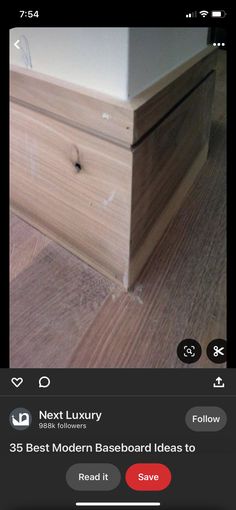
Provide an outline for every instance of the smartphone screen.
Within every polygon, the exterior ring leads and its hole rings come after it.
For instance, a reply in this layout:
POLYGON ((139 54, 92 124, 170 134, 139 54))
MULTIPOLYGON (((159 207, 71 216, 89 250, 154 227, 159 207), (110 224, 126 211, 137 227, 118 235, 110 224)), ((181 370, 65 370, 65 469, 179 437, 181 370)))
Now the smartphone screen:
POLYGON ((235 460, 235 372, 227 333, 226 266, 226 160, 227 92, 231 63, 229 37, 231 9, 211 10, 161 9, 157 20, 134 22, 84 23, 77 9, 51 13, 49 9, 23 10, 13 7, 5 45, 10 41, 6 80, 9 72, 9 189, 9 289, 9 350, 0 370, 0 407, 2 431, 0 445, 3 480, 0 506, 2 510, 38 510, 107 507, 162 508, 168 510, 231 510, 235 509, 233 476, 235 460))

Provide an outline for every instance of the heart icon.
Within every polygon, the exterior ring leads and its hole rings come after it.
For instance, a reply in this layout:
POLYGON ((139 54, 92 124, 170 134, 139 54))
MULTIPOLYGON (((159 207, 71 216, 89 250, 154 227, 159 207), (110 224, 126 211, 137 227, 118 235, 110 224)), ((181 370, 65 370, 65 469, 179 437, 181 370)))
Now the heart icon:
POLYGON ((11 380, 12 384, 17 388, 23 383, 23 378, 21 377, 15 378, 17 377, 13 377, 11 380))

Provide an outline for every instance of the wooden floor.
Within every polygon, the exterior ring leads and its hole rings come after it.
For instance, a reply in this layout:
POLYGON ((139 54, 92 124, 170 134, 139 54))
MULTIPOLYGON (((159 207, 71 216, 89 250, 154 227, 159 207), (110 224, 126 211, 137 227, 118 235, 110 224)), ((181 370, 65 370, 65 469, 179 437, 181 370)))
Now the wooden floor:
POLYGON ((168 228, 140 277, 132 293, 127 293, 65 250, 14 215, 11 218, 11 367, 117 367, 144 367, 148 368, 189 367, 178 360, 176 354, 177 345, 183 338, 196 338, 203 346, 203 355, 199 361, 190 367, 217 367, 206 358, 205 347, 213 338, 226 338, 226 236, 225 211, 226 179, 225 156, 225 75, 226 53, 221 50, 219 57, 210 145, 209 158, 175 218, 168 228))

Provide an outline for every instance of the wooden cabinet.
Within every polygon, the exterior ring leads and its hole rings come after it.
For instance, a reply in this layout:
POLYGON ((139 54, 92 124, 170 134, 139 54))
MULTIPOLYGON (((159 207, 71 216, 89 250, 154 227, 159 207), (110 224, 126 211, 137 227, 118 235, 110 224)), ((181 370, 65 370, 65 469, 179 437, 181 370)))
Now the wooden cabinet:
POLYGON ((13 70, 11 82, 11 203, 15 212, 103 273, 128 288, 134 283, 163 232, 181 204, 185 195, 207 157, 214 81, 215 52, 209 49, 167 77, 165 81, 126 104, 73 88, 69 88, 31 71, 13 70))

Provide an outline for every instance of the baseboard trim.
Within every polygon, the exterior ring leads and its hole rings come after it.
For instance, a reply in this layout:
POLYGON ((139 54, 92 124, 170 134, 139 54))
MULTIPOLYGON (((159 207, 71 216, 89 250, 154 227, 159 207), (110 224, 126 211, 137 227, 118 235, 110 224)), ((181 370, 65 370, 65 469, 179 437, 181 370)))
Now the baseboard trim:
POLYGON ((169 201, 145 239, 141 247, 130 260, 130 266, 128 287, 130 290, 137 279, 158 243, 164 234, 171 221, 175 216, 180 208, 187 194, 193 185, 199 173, 207 159, 209 143, 207 143, 202 149, 194 161, 169 201))
POLYGON ((111 97, 43 74, 32 70, 22 68, 18 66, 12 66, 10 74, 10 96, 12 101, 23 106, 34 110, 67 124, 128 148, 138 143, 142 136, 146 133, 192 89, 200 83, 216 66, 216 60, 217 50, 212 47, 207 47, 170 72, 140 94, 130 100, 122 101, 111 97))

